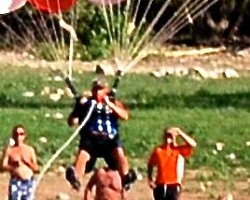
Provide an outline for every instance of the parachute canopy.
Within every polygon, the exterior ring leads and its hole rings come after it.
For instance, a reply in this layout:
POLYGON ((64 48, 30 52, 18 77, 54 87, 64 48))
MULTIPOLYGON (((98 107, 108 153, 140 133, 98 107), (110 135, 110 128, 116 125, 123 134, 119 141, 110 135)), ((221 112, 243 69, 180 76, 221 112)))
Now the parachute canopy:
POLYGON ((20 8, 25 5, 25 2, 26 4, 27 0, 1 0, 0 7, 0 14, 5 14, 13 11, 20 8))
POLYGON ((111 4, 111 5, 115 4, 119 4, 125 1, 126 0, 88 0, 91 2, 96 4, 107 5, 111 4))
POLYGON ((77 0, 29 0, 29 1, 36 9, 47 12, 52 13, 61 13, 66 11, 72 7, 74 5, 75 5, 77 0))

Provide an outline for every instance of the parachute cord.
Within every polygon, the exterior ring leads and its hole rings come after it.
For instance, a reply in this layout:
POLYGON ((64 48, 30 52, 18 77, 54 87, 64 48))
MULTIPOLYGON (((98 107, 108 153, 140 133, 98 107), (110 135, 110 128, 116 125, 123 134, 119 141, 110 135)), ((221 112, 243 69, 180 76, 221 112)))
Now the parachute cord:
POLYGON ((73 24, 70 25, 65 22, 61 14, 59 14, 58 16, 57 14, 58 21, 59 19, 59 24, 63 29, 67 30, 70 34, 70 38, 69 53, 68 67, 67 74, 66 76, 70 79, 68 80, 72 80, 72 67, 73 63, 74 47, 74 41, 76 41, 78 40, 77 35, 74 28, 73 29, 73 24))
POLYGON ((93 112, 94 107, 96 103, 95 100, 92 100, 91 103, 91 107, 90 107, 88 112, 86 116, 82 122, 77 128, 74 132, 69 138, 55 153, 43 167, 40 173, 37 178, 35 186, 35 192, 41 180, 42 179, 46 172, 50 167, 55 160, 63 151, 73 140, 78 134, 80 130, 84 127, 93 112))

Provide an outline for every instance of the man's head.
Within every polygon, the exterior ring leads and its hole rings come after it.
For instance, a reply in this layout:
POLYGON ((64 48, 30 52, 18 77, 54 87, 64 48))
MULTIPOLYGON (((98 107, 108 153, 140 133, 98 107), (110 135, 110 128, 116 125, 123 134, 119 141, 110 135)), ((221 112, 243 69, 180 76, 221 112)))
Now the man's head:
POLYGON ((104 101, 104 97, 107 96, 110 91, 108 87, 108 82, 103 78, 98 78, 94 80, 92 86, 92 92, 93 96, 98 102, 102 102, 104 101))
POLYGON ((164 129, 164 141, 168 144, 175 144, 176 140, 176 135, 177 137, 178 133, 176 129, 177 128, 171 128, 173 127, 164 129))
POLYGON ((19 124, 20 125, 17 125, 13 128, 12 133, 12 137, 14 140, 16 145, 17 144, 22 143, 26 137, 26 131, 23 125, 19 124))

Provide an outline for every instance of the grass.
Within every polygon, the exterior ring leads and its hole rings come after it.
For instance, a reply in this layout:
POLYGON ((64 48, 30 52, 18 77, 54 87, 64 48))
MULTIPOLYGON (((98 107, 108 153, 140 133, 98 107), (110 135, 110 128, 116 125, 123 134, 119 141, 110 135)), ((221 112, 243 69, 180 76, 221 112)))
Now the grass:
MULTIPOLYGON (((119 88, 118 96, 129 108, 131 117, 129 121, 121 123, 121 135, 124 145, 132 163, 145 170, 147 160, 154 146, 161 142, 162 130, 167 126, 178 126, 194 137, 198 143, 195 155, 187 161, 188 168, 197 169, 206 167, 213 170, 223 176, 229 176, 238 175, 236 169, 242 167, 248 169, 250 162, 249 147, 245 143, 250 140, 249 132, 250 128, 250 79, 246 78, 226 80, 205 80, 199 81, 187 78, 177 78, 171 77, 158 79, 145 75, 127 74, 123 79, 119 88), (216 155, 214 151, 217 141, 225 144, 224 149, 216 155), (235 159, 228 159, 229 154, 235 154, 235 159)), ((2 151, 8 140, 12 127, 19 122, 27 127, 29 134, 29 142, 36 147, 39 157, 39 161, 44 164, 51 156, 66 140, 75 130, 66 126, 66 119, 71 110, 74 101, 66 97, 55 103, 47 97, 40 94, 44 87, 48 86, 54 89, 65 87, 65 83, 53 80, 56 74, 44 69, 32 69, 25 67, 18 68, 10 66, 1 66, 0 95, 0 120, 1 124, 0 133, 0 147, 2 151), (55 119, 51 117, 46 117, 46 113, 52 116, 58 112, 63 114, 63 119, 55 119), (29 98, 22 96, 25 91, 33 91, 35 96, 29 98), (38 139, 43 136, 49 140, 43 145, 38 139)), ((94 74, 90 73, 78 74, 74 71, 74 82, 79 90, 88 89, 94 74)), ((75 150, 78 142, 76 138, 55 163, 67 164, 73 161, 75 150)), ((244 174, 250 175, 249 169, 244 174)), ((110 84, 113 78, 109 78, 110 84)))

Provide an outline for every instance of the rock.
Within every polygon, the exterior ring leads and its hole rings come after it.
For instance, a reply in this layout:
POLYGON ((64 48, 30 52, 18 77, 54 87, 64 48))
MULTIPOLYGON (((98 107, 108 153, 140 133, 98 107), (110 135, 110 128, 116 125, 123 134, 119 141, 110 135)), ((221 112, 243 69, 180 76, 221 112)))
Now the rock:
POLYGON ((59 82, 63 82, 63 78, 60 76, 55 76, 54 79, 54 81, 59 82))
POLYGON ((61 99, 61 95, 56 93, 52 93, 54 94, 50 94, 49 98, 55 102, 59 101, 61 99))
POLYGON ((47 143, 47 138, 45 137, 40 137, 39 140, 41 143, 47 143))
POLYGON ((233 200, 233 195, 230 193, 226 194, 228 195, 219 195, 217 199, 218 200, 233 200))
POLYGON ((224 143, 222 143, 218 142, 217 144, 216 142, 216 147, 217 151, 222 151, 224 147, 224 143))
POLYGON ((53 118, 58 119, 62 119, 63 118, 63 114, 58 112, 54 114, 53 117, 53 118))
POLYGON ((249 56, 250 52, 250 49, 248 48, 246 49, 244 49, 237 52, 236 55, 241 57, 245 57, 249 56))
POLYGON ((166 70, 166 75, 174 75, 175 72, 175 68, 173 67, 168 67, 166 70))
POLYGON ((174 74, 179 77, 185 76, 189 74, 187 73, 189 73, 187 68, 183 67, 178 67, 174 68, 174 74))
POLYGON ((225 69, 223 73, 222 72, 223 77, 228 78, 239 78, 240 77, 237 71, 233 69, 229 68, 228 68, 226 69, 225 69))
POLYGON ((65 93, 63 89, 59 88, 56 90, 56 93, 60 95, 64 95, 65 93))
POLYGON ((236 155, 233 153, 230 154, 225 157, 231 160, 235 160, 236 159, 236 155))
POLYGON ((98 65, 100 64, 96 65, 95 72, 96 74, 101 75, 110 76, 114 76, 115 74, 115 72, 112 65, 108 63, 101 63, 103 64, 98 65))
POLYGON ((163 68, 159 68, 161 69, 152 72, 151 75, 152 75, 157 78, 160 78, 165 76, 166 74, 166 70, 163 68))
POLYGON ((201 191, 205 192, 206 190, 206 188, 203 182, 200 182, 200 187, 201 191))
POLYGON ((66 170, 65 167, 61 166, 59 166, 57 170, 58 170, 59 173, 64 174, 66 170))
POLYGON ((46 86, 42 89, 41 94, 43 96, 51 94, 50 93, 50 87, 48 86, 46 86))
POLYGON ((34 92, 30 91, 26 91, 28 92, 24 92, 23 95, 25 97, 29 98, 34 96, 34 92))
POLYGON ((70 196, 68 194, 60 192, 57 196, 56 194, 56 199, 59 200, 70 200, 70 196))
POLYGON ((204 79, 209 78, 209 76, 208 72, 204 69, 198 66, 193 68, 192 67, 189 71, 189 74, 192 75, 196 75, 204 79))

